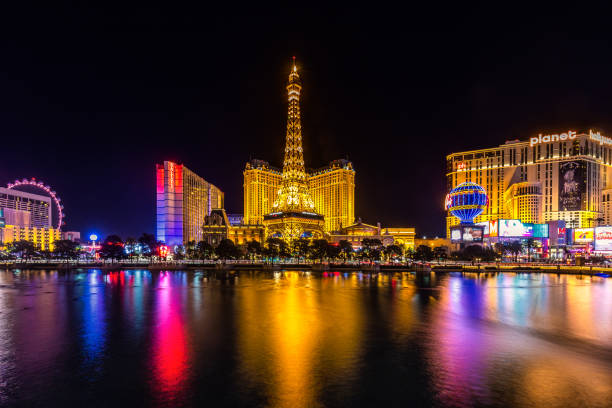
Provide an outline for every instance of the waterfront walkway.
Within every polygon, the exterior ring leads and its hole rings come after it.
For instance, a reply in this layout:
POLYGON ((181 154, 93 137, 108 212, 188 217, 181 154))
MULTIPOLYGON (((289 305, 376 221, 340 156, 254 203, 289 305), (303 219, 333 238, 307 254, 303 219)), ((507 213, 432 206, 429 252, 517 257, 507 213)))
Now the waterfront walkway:
POLYGON ((103 269, 107 270, 124 269, 175 270, 217 269, 218 270, 242 270, 251 269, 270 270, 293 269, 320 271, 344 271, 384 272, 397 271, 426 272, 455 272, 478 273, 503 272, 532 273, 596 274, 612 274, 612 270, 609 266, 593 265, 579 266, 563 264, 533 263, 484 263, 474 264, 465 262, 461 263, 438 263, 434 262, 426 263, 413 262, 405 263, 386 263, 349 261, 341 263, 316 262, 293 259, 282 261, 267 262, 262 260, 178 260, 174 261, 124 260, 71 260, 63 261, 51 259, 47 260, 8 260, 0 261, 0 268, 11 269, 103 269))

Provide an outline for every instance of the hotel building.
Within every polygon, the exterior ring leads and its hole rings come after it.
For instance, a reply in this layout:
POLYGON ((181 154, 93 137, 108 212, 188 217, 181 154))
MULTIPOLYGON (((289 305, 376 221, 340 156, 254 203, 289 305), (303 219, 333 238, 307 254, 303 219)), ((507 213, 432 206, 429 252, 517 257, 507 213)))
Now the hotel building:
POLYGON ((224 194, 220 189, 205 180, 181 164, 177 164, 169 161, 163 161, 165 163, 156 165, 157 224, 156 231, 157 240, 161 241, 170 246, 183 245, 190 241, 200 242, 203 238, 202 227, 213 209, 224 208, 224 194))
POLYGON ((272 206, 277 196, 282 180, 282 170, 275 167, 270 166, 268 162, 254 159, 247 162, 243 172, 244 206, 243 223, 254 225, 263 225, 263 215, 272 212, 272 206))
POLYGON ((13 189, 5 188, 0 187, 0 208, 4 209, 4 216, 6 224, 26 226, 26 225, 40 228, 47 228, 51 227, 52 211, 51 198, 46 196, 34 194, 13 189))
POLYGON ((44 250, 53 251, 55 241, 62 239, 60 230, 53 228, 41 228, 30 226, 8 225, 8 224, 0 228, 0 247, 5 246, 15 241, 25 240, 33 243, 37 249, 44 250))
POLYGON ((0 246, 5 247, 9 244, 16 241, 25 240, 31 242, 39 249, 53 251, 55 241, 61 239, 61 234, 59 229, 52 228, 51 198, 46 196, 34 194, 6 188, 0 188, 0 246))
POLYGON ((317 213, 325 215, 325 231, 328 232, 338 231, 344 227, 351 225, 355 222, 355 210, 354 206, 355 198, 355 172, 351 162, 343 159, 331 161, 328 166, 312 171, 308 173, 308 183, 317 213))
MULTIPOLYGON (((326 232, 338 231, 343 227, 353 224, 355 220, 355 172, 351 161, 341 159, 332 161, 329 165, 319 169, 307 171, 307 183, 318 214, 324 215, 324 228, 326 232)), ((243 173, 244 179, 244 224, 262 224, 264 215, 272 212, 272 206, 278 194, 282 179, 282 171, 263 160, 252 160, 247 162, 243 173)))
MULTIPOLYGON (((570 130, 552 134, 540 134, 523 141, 519 140, 508 141, 497 147, 454 153, 447 156, 447 191, 466 181, 472 181, 484 187, 489 199, 489 204, 483 213, 476 218, 475 222, 502 219, 518 219, 527 223, 544 223, 548 221, 563 220, 569 228, 593 227, 603 220, 611 218, 607 195, 612 173, 612 140, 594 131, 580 132, 570 130)), ((446 223, 447 237, 450 237, 450 227, 459 223, 457 218, 447 212, 446 223)))

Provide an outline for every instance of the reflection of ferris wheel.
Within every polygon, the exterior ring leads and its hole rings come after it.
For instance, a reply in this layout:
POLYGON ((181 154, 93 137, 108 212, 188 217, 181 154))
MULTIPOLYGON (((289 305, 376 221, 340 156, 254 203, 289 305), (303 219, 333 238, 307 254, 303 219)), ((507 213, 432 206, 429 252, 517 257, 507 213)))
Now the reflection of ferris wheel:
POLYGON ((42 190, 48 195, 49 195, 55 205, 55 209, 53 212, 53 220, 51 220, 53 227, 59 229, 64 225, 64 221, 65 215, 63 211, 64 207, 61 203, 60 197, 52 190, 50 186, 46 185, 42 182, 33 178, 29 179, 15 180, 15 182, 7 184, 7 188, 22 191, 34 193, 38 190, 42 190))

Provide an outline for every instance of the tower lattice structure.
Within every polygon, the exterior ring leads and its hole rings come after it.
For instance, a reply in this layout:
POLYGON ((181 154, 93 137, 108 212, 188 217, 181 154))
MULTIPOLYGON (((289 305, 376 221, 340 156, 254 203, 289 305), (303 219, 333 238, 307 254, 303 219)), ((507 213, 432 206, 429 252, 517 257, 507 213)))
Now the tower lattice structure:
POLYGON ((302 87, 294 57, 293 64, 289 77, 287 88, 288 96, 288 113, 286 139, 281 185, 276 199, 272 207, 272 212, 264 217, 264 224, 268 228, 268 236, 277 236, 290 241, 300 237, 321 237, 323 233, 323 216, 316 213, 314 202, 309 190, 303 155, 301 117, 299 104, 302 87))
POLYGON ((314 203, 308 187, 303 155, 301 119, 299 100, 302 87, 296 65, 294 60, 287 87, 288 95, 288 114, 285 149, 282 177, 282 184, 279 190, 277 198, 273 205, 273 211, 307 211, 314 212, 315 208, 314 203))

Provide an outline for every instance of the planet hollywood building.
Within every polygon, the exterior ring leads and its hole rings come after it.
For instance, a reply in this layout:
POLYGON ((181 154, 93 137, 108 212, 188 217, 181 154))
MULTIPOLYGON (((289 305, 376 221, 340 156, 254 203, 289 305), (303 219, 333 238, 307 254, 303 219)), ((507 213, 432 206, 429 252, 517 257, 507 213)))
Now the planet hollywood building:
MULTIPOLYGON (((526 223, 545 223, 549 221, 563 220, 568 228, 585 228, 597 226, 612 218, 610 213, 612 209, 607 194, 611 193, 612 183, 612 140, 593 130, 582 132, 568 130, 563 132, 538 134, 523 141, 513 140, 497 147, 454 153, 447 156, 447 191, 464 182, 471 181, 484 187, 489 197, 489 205, 475 222, 509 219, 516 219, 526 223)), ((450 228, 460 222, 448 212, 446 219, 447 238, 450 237, 450 228)))

